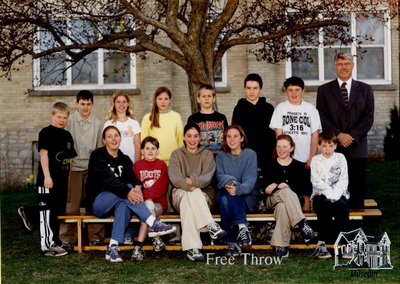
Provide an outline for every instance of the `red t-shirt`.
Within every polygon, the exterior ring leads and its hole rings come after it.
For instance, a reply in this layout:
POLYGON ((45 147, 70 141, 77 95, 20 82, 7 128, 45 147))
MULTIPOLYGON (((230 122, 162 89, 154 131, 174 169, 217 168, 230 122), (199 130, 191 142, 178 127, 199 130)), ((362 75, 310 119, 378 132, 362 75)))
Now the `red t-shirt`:
POLYGON ((155 203, 160 203, 164 210, 168 209, 167 208, 167 194, 169 181, 168 178, 168 171, 166 163, 161 160, 157 159, 151 162, 144 159, 136 161, 133 165, 133 171, 135 175, 143 184, 143 192, 144 200, 151 199, 155 203))

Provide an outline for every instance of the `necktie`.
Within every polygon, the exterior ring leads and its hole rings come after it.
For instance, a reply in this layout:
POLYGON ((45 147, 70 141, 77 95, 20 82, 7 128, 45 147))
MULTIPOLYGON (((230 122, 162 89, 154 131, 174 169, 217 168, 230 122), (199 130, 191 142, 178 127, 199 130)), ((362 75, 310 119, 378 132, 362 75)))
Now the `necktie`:
POLYGON ((346 107, 348 106, 349 102, 348 92, 346 86, 346 82, 342 83, 342 84, 340 88, 343 99, 345 103, 346 107))

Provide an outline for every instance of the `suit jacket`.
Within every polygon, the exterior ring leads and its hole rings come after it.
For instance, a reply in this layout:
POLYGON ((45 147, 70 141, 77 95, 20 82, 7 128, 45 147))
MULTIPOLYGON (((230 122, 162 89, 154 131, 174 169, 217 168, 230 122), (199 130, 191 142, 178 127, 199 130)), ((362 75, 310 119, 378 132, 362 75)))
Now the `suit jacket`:
POLYGON ((337 135, 342 132, 350 134, 355 139, 351 147, 345 148, 338 146, 338 151, 349 157, 356 158, 368 158, 367 134, 373 124, 374 118, 374 98, 371 86, 360 81, 352 80, 349 104, 346 108, 344 100, 341 94, 340 87, 337 79, 320 86, 317 93, 317 101, 316 106, 320 114, 322 126, 322 131, 330 131, 337 135))

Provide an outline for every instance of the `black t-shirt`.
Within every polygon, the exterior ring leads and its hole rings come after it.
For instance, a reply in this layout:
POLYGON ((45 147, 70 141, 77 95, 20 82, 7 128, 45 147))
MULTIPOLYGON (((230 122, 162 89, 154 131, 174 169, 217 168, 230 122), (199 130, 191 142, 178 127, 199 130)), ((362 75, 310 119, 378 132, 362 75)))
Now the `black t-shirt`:
POLYGON ((222 143, 223 137, 223 132, 228 126, 226 116, 216 111, 210 114, 206 114, 199 112, 192 114, 188 119, 187 123, 195 123, 199 125, 201 132, 201 140, 200 144, 206 148, 211 151, 220 151, 222 143))
MULTIPOLYGON (((70 167, 70 159, 77 156, 74 146, 73 139, 70 133, 64 129, 49 125, 41 130, 39 134, 38 150, 44 149, 48 151, 49 169, 51 178, 52 178, 54 186, 61 184, 68 184, 68 179, 70 167)), ((39 161, 39 166, 36 186, 43 186, 44 178, 43 170, 39 161)))

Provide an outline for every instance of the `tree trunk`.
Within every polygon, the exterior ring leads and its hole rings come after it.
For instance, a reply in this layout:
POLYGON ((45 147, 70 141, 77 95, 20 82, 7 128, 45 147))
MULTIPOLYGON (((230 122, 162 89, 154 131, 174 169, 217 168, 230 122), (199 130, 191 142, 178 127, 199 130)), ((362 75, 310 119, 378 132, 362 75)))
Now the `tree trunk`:
POLYGON ((208 84, 212 86, 214 86, 214 82, 209 80, 201 80, 195 79, 193 75, 187 73, 188 81, 188 87, 190 100, 191 106, 191 112, 194 113, 199 111, 200 110, 199 106, 197 102, 197 92, 199 87, 203 84, 208 84))

